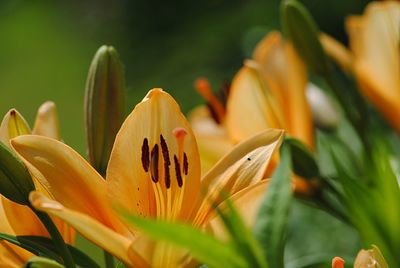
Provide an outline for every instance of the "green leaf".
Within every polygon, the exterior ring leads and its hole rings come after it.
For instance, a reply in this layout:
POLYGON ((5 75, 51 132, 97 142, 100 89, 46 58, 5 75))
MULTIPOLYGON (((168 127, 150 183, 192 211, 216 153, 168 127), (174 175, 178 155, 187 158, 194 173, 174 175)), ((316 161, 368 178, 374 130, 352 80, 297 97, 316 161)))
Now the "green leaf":
POLYGON ((53 260, 47 258, 39 257, 32 257, 24 266, 24 268, 63 268, 64 266, 53 260))
POLYGON ((260 208, 256 222, 254 232, 256 237, 262 246, 267 258, 268 263, 271 267, 278 268, 283 267, 284 244, 284 240, 288 219, 289 211, 292 199, 291 178, 291 158, 290 149, 287 144, 283 144, 281 148, 281 154, 280 163, 277 169, 273 175, 272 180, 260 208))
POLYGON ((0 142, 0 194, 13 201, 22 205, 29 205, 29 193, 35 189, 31 176, 24 164, 16 155, 15 153, 10 150, 7 146, 0 142))
POLYGON ((281 5, 281 15, 284 32, 293 43, 297 51, 310 68, 316 73, 325 76, 330 72, 329 68, 328 59, 319 40, 319 32, 318 28, 309 12, 306 9, 301 3, 295 0, 284 0, 281 5))
POLYGON ((223 198, 226 199, 224 203, 228 209, 226 211, 221 209, 217 207, 216 210, 218 214, 225 226, 230 236, 233 241, 233 245, 236 247, 237 251, 241 253, 244 257, 249 267, 260 267, 268 268, 268 265, 262 251, 260 245, 252 233, 245 225, 240 215, 233 205, 229 199, 223 198))
POLYGON ((311 179, 319 177, 320 175, 318 166, 313 154, 301 141, 292 137, 285 138, 285 143, 289 146, 291 153, 291 158, 293 166, 293 171, 298 175, 304 178, 311 179))
POLYGON ((155 240, 167 241, 173 245, 187 249, 194 258, 213 267, 246 267, 244 260, 240 257, 233 247, 229 244, 218 240, 211 235, 203 232, 191 226, 180 223, 169 222, 152 219, 146 219, 132 215, 130 215, 125 212, 121 212, 121 215, 130 223, 155 240))
POLYGON ((5 240, 28 251, 36 255, 49 258, 57 261, 61 263, 62 263, 62 261, 60 257, 54 252, 39 244, 33 241, 28 240, 14 236, 8 234, 0 233, 0 239, 5 240))
MULTIPOLYGON (((25 249, 30 252, 36 255, 52 259, 62 264, 62 258, 57 254, 57 250, 53 244, 53 242, 50 238, 37 236, 14 236, 2 233, 0 233, 0 239, 3 239, 13 244, 25 249)), ((99 268, 101 267, 84 253, 78 249, 70 245, 67 245, 76 264, 82 267, 88 267, 99 268)))
MULTIPOLYGON (((67 245, 68 248, 76 264, 83 267, 91 267, 95 268, 100 266, 87 255, 83 252, 78 249, 77 248, 70 245, 67 245)), ((23 239, 23 241, 30 241, 42 246, 54 252, 58 252, 54 245, 53 241, 50 238, 38 236, 19 236, 17 237, 19 240, 23 239)))
POLYGON ((106 170, 115 137, 120 128, 125 117, 125 84, 122 64, 116 51, 112 46, 103 46, 99 48, 94 57, 90 67, 87 79, 85 97, 85 121, 89 160, 92 165, 100 174, 105 175, 106 170))

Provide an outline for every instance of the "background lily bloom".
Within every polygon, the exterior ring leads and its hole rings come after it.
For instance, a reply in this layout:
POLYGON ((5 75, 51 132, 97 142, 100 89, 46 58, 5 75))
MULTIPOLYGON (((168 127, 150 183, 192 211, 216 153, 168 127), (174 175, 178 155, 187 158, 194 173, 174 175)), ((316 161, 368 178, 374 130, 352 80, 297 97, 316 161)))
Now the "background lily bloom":
POLYGON ((174 249, 163 243, 155 243, 138 234, 136 230, 127 228, 112 208, 112 203, 117 203, 131 214, 167 220, 177 220, 215 231, 220 227, 210 224, 215 218, 210 201, 222 203, 219 197, 220 191, 225 191, 243 214, 248 223, 254 217, 260 200, 266 187, 265 172, 272 154, 278 149, 284 135, 282 130, 269 130, 249 139, 238 145, 201 179, 200 174, 200 161, 196 141, 189 125, 173 98, 160 89, 152 89, 126 119, 117 135, 111 155, 105 181, 81 156, 68 146, 53 139, 37 136, 21 136, 12 140, 12 146, 25 161, 31 172, 38 178, 47 182, 50 190, 57 201, 50 200, 38 192, 31 193, 31 204, 38 209, 61 218, 90 240, 116 256, 129 265, 164 267, 184 266, 191 259, 185 258, 186 252, 174 249))
POLYGON ((351 52, 346 52, 346 48, 334 40, 326 36, 321 39, 327 52, 346 69, 354 73, 358 83, 362 92, 376 107, 396 130, 400 133, 400 45, 400 33, 399 29, 400 21, 400 2, 395 1, 370 2, 362 16, 351 16, 346 21, 346 27, 349 35, 351 52))
MULTIPOLYGON (((59 139, 59 131, 56 112, 54 103, 50 102, 47 102, 39 107, 33 132, 23 117, 14 109, 10 110, 3 119, 0 126, 0 141, 9 146, 10 139, 22 135, 34 133, 40 135, 44 135, 53 138, 59 139)), ((27 207, 13 202, 0 195, 0 232, 15 235, 22 235, 49 236, 48 232, 34 213, 27 207)), ((0 264, 7 264, 7 267, 20 267, 33 255, 27 251, 2 240, 0 243, 0 264)), ((74 239, 74 234, 73 229, 69 228, 65 223, 57 219, 55 222, 63 237, 67 243, 73 243, 74 239)), ((34 180, 36 189, 45 193, 51 196, 39 182, 34 180)))
MULTIPOLYGON (((203 171, 207 170, 217 161, 235 144, 261 131, 271 128, 284 129, 291 135, 299 139, 311 148, 314 148, 314 132, 311 112, 305 93, 308 82, 307 78, 306 67, 290 43, 284 41, 279 32, 270 32, 255 48, 253 56, 254 60, 248 60, 234 77, 228 95, 224 113, 214 111, 221 110, 216 103, 215 98, 210 98, 211 90, 204 80, 197 81, 196 87, 208 101, 209 111, 206 106, 197 108, 190 114, 190 121, 199 142, 199 146, 202 159, 203 171), (214 120, 215 116, 219 120, 214 120)), ((308 187, 304 181, 296 180, 296 191, 307 191, 308 187)))

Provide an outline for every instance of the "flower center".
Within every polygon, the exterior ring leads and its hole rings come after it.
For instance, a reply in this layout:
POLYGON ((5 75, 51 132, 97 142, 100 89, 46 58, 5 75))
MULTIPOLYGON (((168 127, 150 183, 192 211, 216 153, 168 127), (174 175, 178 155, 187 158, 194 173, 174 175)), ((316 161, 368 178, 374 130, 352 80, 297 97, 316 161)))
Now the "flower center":
POLYGON ((168 219, 177 217, 182 206, 185 179, 189 171, 188 157, 184 151, 184 140, 187 133, 185 129, 181 128, 176 128, 171 132, 175 138, 177 146, 174 149, 175 153, 170 151, 166 140, 162 134, 160 134, 159 139, 155 144, 151 146, 147 138, 143 139, 141 159, 143 170, 148 174, 151 179, 155 196, 157 213, 157 217, 166 218, 168 219), (173 163, 171 162, 170 153, 173 153, 173 163), (174 165, 172 172, 171 169, 171 165, 174 165), (172 182, 176 180, 176 184, 172 182))

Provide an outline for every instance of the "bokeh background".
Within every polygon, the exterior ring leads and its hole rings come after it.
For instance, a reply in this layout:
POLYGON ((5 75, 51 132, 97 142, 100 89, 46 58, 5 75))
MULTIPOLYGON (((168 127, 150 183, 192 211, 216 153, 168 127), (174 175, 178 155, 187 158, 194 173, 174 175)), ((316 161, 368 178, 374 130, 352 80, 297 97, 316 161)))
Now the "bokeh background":
MULTIPOLYGON (((273 29, 279 29, 279 1, 239 0, 172 1, 158 0, 115 0, 111 1, 81 0, 58 1, 48 0, 1 0, 0 5, 0 31, 1 35, 0 50, 0 113, 4 114, 11 108, 17 108, 32 125, 36 111, 40 104, 47 100, 55 101, 58 108, 63 140, 84 155, 85 145, 83 118, 83 100, 86 75, 92 58, 97 48, 103 44, 113 45, 119 52, 125 67, 129 111, 139 102, 150 88, 161 87, 173 94, 185 112, 204 101, 194 92, 193 81, 200 76, 208 77, 216 90, 224 81, 229 81, 264 34, 273 29)), ((300 204, 295 205, 301 208, 294 213, 288 237, 289 242, 287 258, 294 258, 302 252, 306 261, 311 252, 317 257, 336 252, 350 255, 357 251, 358 239, 351 230, 321 213, 316 213, 300 204), (312 231, 317 227, 326 231, 317 233, 312 231)), ((313 14, 321 29, 346 42, 346 37, 343 27, 343 19, 347 14, 360 14, 368 1, 362 0, 305 0, 302 1, 313 14)), ((88 247, 80 238, 79 246, 88 247)))

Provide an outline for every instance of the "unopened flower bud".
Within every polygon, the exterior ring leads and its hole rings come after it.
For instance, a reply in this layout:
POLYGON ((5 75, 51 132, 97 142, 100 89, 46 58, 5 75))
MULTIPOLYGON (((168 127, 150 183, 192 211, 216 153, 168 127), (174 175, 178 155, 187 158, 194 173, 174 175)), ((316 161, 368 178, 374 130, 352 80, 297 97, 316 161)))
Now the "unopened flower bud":
POLYGON ((60 135, 58 118, 56 106, 53 101, 47 101, 40 106, 38 110, 36 118, 34 127, 32 133, 36 135, 40 135, 49 137, 55 139, 60 140, 60 135))
POLYGON ((124 119, 125 113, 125 92, 123 68, 116 50, 112 47, 108 46, 101 46, 95 55, 90 67, 86 84, 85 103, 84 111, 89 160, 92 165, 100 174, 104 176, 115 137, 124 119))
POLYGON ((31 176, 24 164, 4 143, 0 143, 0 194, 13 201, 23 205, 29 205, 29 193, 35 189, 31 176))

